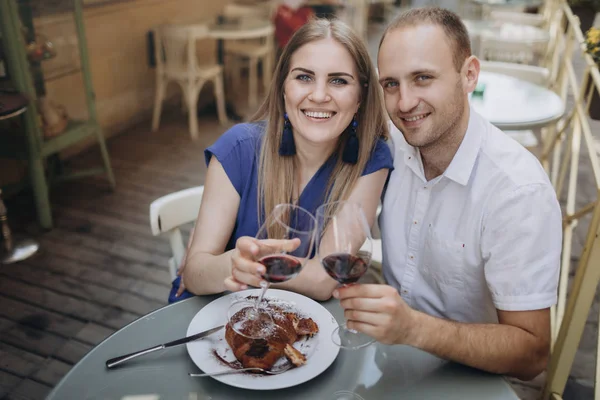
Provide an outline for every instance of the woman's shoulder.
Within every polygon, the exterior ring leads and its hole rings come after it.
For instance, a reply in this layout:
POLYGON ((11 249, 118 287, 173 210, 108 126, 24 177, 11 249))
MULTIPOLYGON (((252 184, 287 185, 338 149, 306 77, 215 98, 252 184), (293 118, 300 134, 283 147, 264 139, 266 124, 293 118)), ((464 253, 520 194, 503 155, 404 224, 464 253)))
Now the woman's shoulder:
POLYGON ((376 142, 373 151, 369 160, 363 172, 363 176, 377 171, 384 168, 388 169, 393 170, 393 159, 389 144, 385 139, 379 138, 376 142))
POLYGON ((205 152, 208 160, 210 155, 216 155, 219 160, 233 153, 239 154, 254 154, 257 150, 265 128, 263 123, 258 122, 254 123, 243 123, 237 124, 230 128, 217 139, 214 144, 207 148, 205 152))
POLYGON ((375 144, 371 158, 372 159, 388 159, 392 160, 392 155, 390 147, 390 139, 378 138, 375 144))
POLYGON ((239 145, 242 143, 247 141, 256 143, 261 139, 265 129, 265 124, 262 122, 250 122, 246 123, 240 123, 235 125, 226 131, 218 140, 219 141, 226 142, 235 145, 239 145))

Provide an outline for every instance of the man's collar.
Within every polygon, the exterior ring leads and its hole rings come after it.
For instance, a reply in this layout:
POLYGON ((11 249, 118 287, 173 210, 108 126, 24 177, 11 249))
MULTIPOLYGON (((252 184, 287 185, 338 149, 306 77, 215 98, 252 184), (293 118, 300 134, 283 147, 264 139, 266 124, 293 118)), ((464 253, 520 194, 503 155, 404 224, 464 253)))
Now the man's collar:
MULTIPOLYGON (((480 116, 471 108, 469 110, 469 120, 467 130, 459 147, 450 164, 447 168, 443 175, 449 179, 454 181, 464 186, 468 183, 481 147, 482 136, 482 132, 485 127, 480 116)), ((420 155, 417 149, 408 144, 401 132, 390 122, 390 128, 394 142, 394 146, 404 152, 404 162, 421 178, 426 182, 420 155)))
POLYGON ((469 120, 467 130, 459 147, 450 164, 444 173, 444 176, 464 186, 467 185, 476 162, 480 150, 482 138, 482 130, 486 128, 481 122, 481 118, 471 107, 469 110, 469 120))

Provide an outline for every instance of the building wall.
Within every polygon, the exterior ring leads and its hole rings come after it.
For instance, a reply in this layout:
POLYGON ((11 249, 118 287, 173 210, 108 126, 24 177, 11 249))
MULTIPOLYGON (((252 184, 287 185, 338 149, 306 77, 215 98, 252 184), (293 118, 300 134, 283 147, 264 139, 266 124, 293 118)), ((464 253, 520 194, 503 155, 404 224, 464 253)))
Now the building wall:
MULTIPOLYGON (((121 132, 136 123, 150 118, 154 100, 155 80, 155 69, 148 65, 147 34, 152 27, 167 23, 186 23, 210 21, 221 11, 226 1, 198 0, 131 0, 84 8, 84 15, 89 55, 99 121, 108 136, 121 132)), ((71 13, 38 18, 35 22, 36 32, 46 35, 56 47, 57 58, 42 63, 45 72, 47 96, 53 101, 65 106, 70 116, 76 118, 83 118, 87 116, 81 73, 77 71, 79 60, 75 30, 71 13)), ((198 54, 201 59, 215 60, 216 46, 213 40, 198 42, 198 54)), ((201 96, 201 102, 212 100, 212 92, 208 84, 201 96)), ((171 101, 179 100, 180 92, 175 85, 170 85, 171 101)))

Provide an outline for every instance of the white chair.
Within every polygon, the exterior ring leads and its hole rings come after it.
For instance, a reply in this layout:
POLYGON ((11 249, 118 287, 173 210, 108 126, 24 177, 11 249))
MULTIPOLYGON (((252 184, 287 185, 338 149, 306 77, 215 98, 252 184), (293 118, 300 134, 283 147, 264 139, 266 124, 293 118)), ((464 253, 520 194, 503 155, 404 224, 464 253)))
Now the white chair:
POLYGON ((560 11, 560 3, 555 0, 545 0, 540 13, 530 13, 500 10, 494 10, 490 12, 489 17, 490 20, 495 21, 526 25, 544 28, 549 28, 556 13, 560 11))
POLYGON ((228 124, 225 108, 225 99, 223 86, 222 67, 216 63, 203 65, 199 65, 196 53, 196 42, 201 39, 208 38, 208 27, 204 25, 166 25, 154 29, 155 40, 156 76, 156 93, 152 125, 152 131, 156 131, 159 126, 162 109, 162 104, 164 100, 168 83, 172 81, 178 84, 183 91, 184 103, 188 111, 190 133, 193 139, 198 138, 198 124, 196 112, 199 92, 207 81, 213 82, 219 120, 222 125, 228 124))
POLYGON ((532 26, 537 27, 543 27, 546 23, 546 18, 544 14, 536 14, 520 12, 516 12, 500 10, 495 10, 490 13, 489 19, 493 21, 502 22, 532 26))
MULTIPOLYGON (((259 30, 253 29, 248 31, 243 40, 227 40, 224 47, 225 55, 227 59, 226 63, 233 79, 234 87, 240 86, 243 67, 248 66, 249 85, 248 104, 251 109, 257 105, 258 99, 258 65, 262 62, 263 86, 266 91, 269 87, 274 66, 275 49, 274 40, 275 27, 270 24, 259 30)), ((258 18, 271 20, 272 8, 246 6, 233 3, 227 4, 223 12, 224 17, 244 19, 258 18)), ((235 33, 239 37, 240 31, 235 33)))
POLYGON ((369 9, 369 5, 366 0, 347 0, 343 3, 344 7, 338 12, 338 18, 351 27, 359 37, 366 41, 367 39, 367 33, 369 9))
POLYGON ((169 260, 168 266, 170 274, 172 280, 175 279, 177 270, 184 256, 186 249, 182 236, 180 228, 183 225, 195 221, 198 215, 203 194, 204 186, 198 186, 166 195, 155 200, 151 203, 149 209, 151 230, 153 235, 167 234, 168 236, 173 256, 169 260))
POLYGON ((479 47, 479 57, 481 60, 506 62, 530 65, 540 64, 544 64, 548 48, 549 40, 541 41, 530 41, 525 38, 522 39, 501 37, 483 32, 480 38, 479 47))

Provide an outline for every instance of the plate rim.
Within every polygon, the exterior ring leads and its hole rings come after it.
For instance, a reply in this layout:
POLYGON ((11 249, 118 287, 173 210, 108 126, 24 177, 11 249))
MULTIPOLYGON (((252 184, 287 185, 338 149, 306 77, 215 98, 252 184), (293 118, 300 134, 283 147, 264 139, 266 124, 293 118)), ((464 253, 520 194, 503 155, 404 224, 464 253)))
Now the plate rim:
MULTIPOLYGON (((210 376, 214 379, 229 386, 249 390, 266 391, 283 389, 295 386, 309 381, 317 377, 323 373, 334 363, 338 356, 340 351, 340 347, 335 345, 331 340, 331 349, 333 349, 329 360, 316 366, 319 371, 315 374, 310 374, 306 378, 297 379, 276 387, 249 387, 243 384, 238 384, 227 379, 235 375, 210 376)), ((310 297, 291 291, 280 289, 270 288, 265 296, 290 301, 295 301, 291 299, 280 298, 276 294, 283 293, 287 296, 302 298, 302 301, 307 301, 314 306, 322 309, 331 319, 332 323, 335 322, 337 328, 339 324, 334 315, 324 306, 310 297)), ((260 289, 248 289, 243 291, 228 293, 221 296, 206 304, 194 314, 189 323, 186 332, 187 336, 198 332, 190 330, 193 322, 200 313, 209 305, 224 298, 241 299, 249 295, 260 293, 260 289)), ((196 367, 203 371, 201 367, 192 356, 190 349, 194 343, 186 343, 186 350, 189 357, 196 367)))

